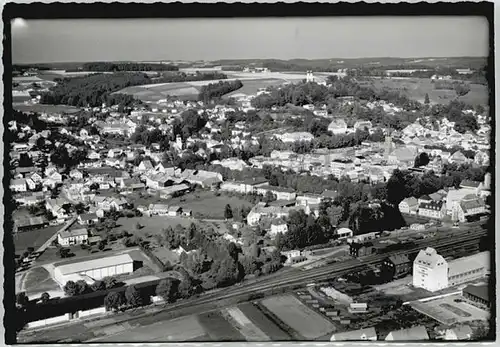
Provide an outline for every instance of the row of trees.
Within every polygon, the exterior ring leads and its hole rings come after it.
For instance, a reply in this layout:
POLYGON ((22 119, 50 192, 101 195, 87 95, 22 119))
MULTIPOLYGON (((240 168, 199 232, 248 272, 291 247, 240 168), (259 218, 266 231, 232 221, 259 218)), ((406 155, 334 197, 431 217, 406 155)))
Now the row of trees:
POLYGON ((182 82, 201 81, 216 80, 220 80, 227 79, 227 75, 216 71, 200 73, 198 70, 195 74, 187 74, 183 72, 177 73, 164 73, 159 77, 154 79, 156 83, 165 83, 182 82))
POLYGON ((177 66, 169 64, 153 63, 123 63, 101 62, 91 62, 83 64, 81 70, 85 71, 106 72, 118 72, 141 71, 178 71, 179 68, 177 66))
POLYGON ((151 83, 150 79, 146 74, 140 73, 129 73, 121 72, 112 74, 95 74, 88 76, 72 78, 63 78, 56 86, 51 87, 50 91, 42 93, 40 102, 43 104, 64 104, 81 107, 85 107, 89 105, 93 107, 99 106, 103 103, 109 104, 119 102, 130 105, 136 102, 133 97, 124 95, 120 96, 110 94, 116 91, 127 87, 151 83))
POLYGON ((202 86, 198 97, 199 100, 207 103, 212 100, 221 98, 224 95, 232 92, 241 88, 243 84, 239 79, 234 81, 219 81, 219 83, 212 83, 205 86, 202 86))

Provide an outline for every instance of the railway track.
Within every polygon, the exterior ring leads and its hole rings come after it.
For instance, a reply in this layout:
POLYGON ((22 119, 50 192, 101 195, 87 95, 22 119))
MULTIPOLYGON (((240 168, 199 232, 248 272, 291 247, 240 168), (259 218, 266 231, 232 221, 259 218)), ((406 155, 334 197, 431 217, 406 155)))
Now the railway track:
POLYGON ((251 300, 250 294, 265 294, 274 293, 302 286, 310 283, 329 279, 365 269, 370 265, 376 265, 380 263, 387 257, 391 255, 415 253, 424 248, 431 246, 444 255, 448 254, 458 248, 464 248, 477 245, 481 237, 486 235, 487 231, 481 228, 475 228, 468 231, 460 232, 456 234, 421 240, 416 243, 414 248, 396 251, 385 254, 377 254, 340 263, 336 263, 305 271, 288 271, 270 278, 266 278, 246 285, 235 286, 196 298, 169 305, 161 310, 153 312, 146 312, 133 317, 125 317, 121 320, 117 316, 113 323, 103 324, 100 328, 126 322, 131 325, 140 324, 141 319, 152 318, 156 322, 193 314, 205 312, 251 300))

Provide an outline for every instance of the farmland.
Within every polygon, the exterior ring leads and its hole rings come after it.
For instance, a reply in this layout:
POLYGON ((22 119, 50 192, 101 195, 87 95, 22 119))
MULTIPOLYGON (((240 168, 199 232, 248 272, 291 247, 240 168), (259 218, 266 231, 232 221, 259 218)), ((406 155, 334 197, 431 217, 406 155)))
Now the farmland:
POLYGON ((208 312, 198 316, 200 323, 204 326, 205 330, 212 340, 217 341, 245 341, 244 337, 218 312, 208 312))
POLYGON ((315 339, 323 336, 335 330, 334 325, 324 318, 304 305, 296 298, 290 295, 285 296, 274 297, 263 300, 261 304, 267 309, 277 316, 280 320, 302 336, 307 339, 315 339))
POLYGON ((28 105, 24 104, 14 104, 13 109, 23 112, 51 113, 68 113, 66 114, 76 113, 80 111, 78 108, 72 106, 64 105, 59 105, 37 104, 28 105))
MULTIPOLYGON (((430 79, 416 78, 404 78, 398 79, 394 78, 392 79, 374 79, 373 81, 374 87, 380 90, 386 88, 399 91, 411 98, 420 102, 423 103, 425 98, 425 94, 427 93, 431 102, 445 104, 455 99, 456 95, 455 90, 440 90, 434 89, 434 85, 430 79)), ((476 84, 470 84, 471 89, 469 93, 459 98, 460 101, 474 105, 479 104, 484 105, 488 104, 489 96, 487 86, 476 84)))

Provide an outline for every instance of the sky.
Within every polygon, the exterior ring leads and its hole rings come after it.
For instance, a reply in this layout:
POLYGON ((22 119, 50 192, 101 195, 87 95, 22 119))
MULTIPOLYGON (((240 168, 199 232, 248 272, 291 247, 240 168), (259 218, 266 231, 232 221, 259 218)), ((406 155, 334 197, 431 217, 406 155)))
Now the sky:
POLYGON ((401 58, 476 56, 488 56, 488 23, 484 17, 332 17, 208 19, 88 19, 54 20, 30 20, 14 19, 12 27, 12 63, 34 63, 104 61, 212 60, 225 59, 298 59, 397 57, 401 58))

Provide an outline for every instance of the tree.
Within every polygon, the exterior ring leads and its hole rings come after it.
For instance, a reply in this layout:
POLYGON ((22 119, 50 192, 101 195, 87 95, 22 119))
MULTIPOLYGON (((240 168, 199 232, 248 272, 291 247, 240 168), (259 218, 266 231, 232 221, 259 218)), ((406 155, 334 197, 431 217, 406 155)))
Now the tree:
POLYGON ((104 299, 104 304, 107 310, 118 310, 125 302, 122 292, 109 292, 104 299))
POLYGON ((156 295, 161 297, 166 301, 164 302, 170 303, 174 301, 173 281, 170 277, 165 279, 161 280, 157 286, 155 291, 156 295))
POLYGON ((65 258, 69 257, 70 251, 68 248, 64 248, 62 247, 58 249, 57 254, 60 258, 65 258))
POLYGON ((470 86, 467 84, 459 83, 461 84, 456 83, 454 89, 458 97, 464 96, 470 92, 470 86))
POLYGON ((142 305, 143 303, 143 298, 141 294, 138 289, 134 286, 130 286, 126 289, 125 294, 125 296, 127 304, 133 307, 137 307, 142 305))
POLYGON ((104 282, 100 280, 98 280, 93 283, 92 283, 90 287, 93 292, 98 291, 106 289, 106 286, 104 282))
POLYGON ((28 305, 29 301, 29 299, 25 292, 21 292, 16 295, 16 305, 20 307, 25 307, 28 305))
POLYGON ((430 103, 430 101, 428 93, 426 93, 425 96, 424 103, 425 105, 429 105, 430 103))
POLYGON ((77 290, 77 295, 81 295, 86 293, 90 291, 90 288, 88 284, 84 280, 80 280, 75 283, 77 290))
POLYGON ((422 152, 415 158, 414 167, 417 168, 422 166, 426 166, 429 162, 430 160, 428 155, 426 152, 422 152))
POLYGON ((78 288, 75 282, 71 281, 68 281, 63 288, 66 295, 69 296, 74 296, 78 294, 78 288))
POLYGON ((228 203, 225 207, 224 214, 225 219, 229 219, 233 218, 233 214, 231 206, 228 203))
POLYGON ((47 303, 50 299, 50 295, 46 292, 45 292, 41 294, 41 298, 40 298, 42 302, 43 303, 47 303))
POLYGON ((118 280, 117 282, 116 278, 109 276, 105 277, 102 280, 104 283, 106 289, 110 289, 116 287, 118 284, 118 280))

